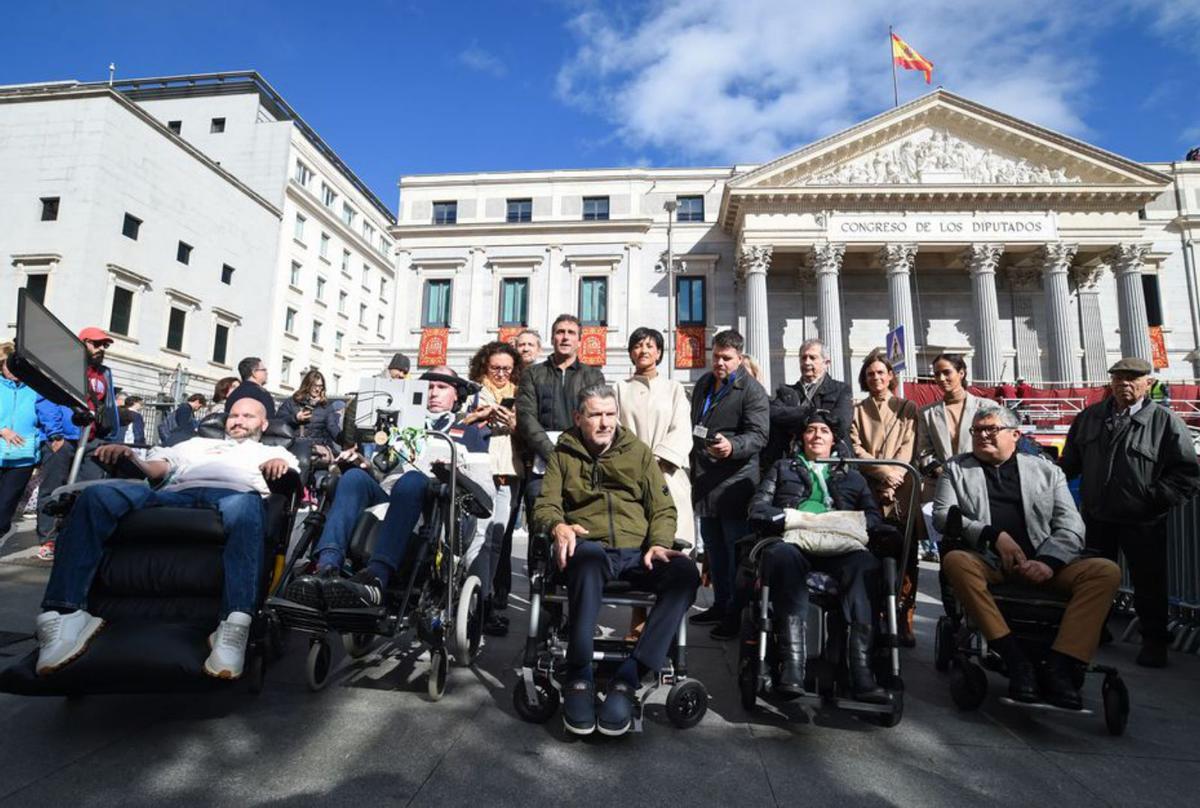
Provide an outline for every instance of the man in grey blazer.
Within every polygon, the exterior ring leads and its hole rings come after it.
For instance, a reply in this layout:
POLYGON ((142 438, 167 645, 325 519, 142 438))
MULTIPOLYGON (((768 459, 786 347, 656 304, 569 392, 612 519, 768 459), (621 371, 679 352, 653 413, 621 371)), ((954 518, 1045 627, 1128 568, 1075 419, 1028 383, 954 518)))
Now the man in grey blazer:
POLYGON ((971 424, 972 453, 957 456, 946 463, 935 493, 933 513, 936 526, 944 532, 951 507, 960 510, 962 549, 949 551, 941 565, 960 602, 992 647, 1003 657, 1009 672, 1009 696, 1015 700, 1029 703, 1043 701, 1067 709, 1081 709, 1082 703, 1072 675, 1077 664, 1090 662, 1121 577, 1117 565, 1104 558, 1082 558, 1085 528, 1060 469, 1049 461, 1015 451, 1020 434, 1015 414, 1004 408, 977 411, 971 424), (987 586, 1007 581, 1056 591, 1070 598, 1039 684, 1034 668, 1013 636, 987 586))

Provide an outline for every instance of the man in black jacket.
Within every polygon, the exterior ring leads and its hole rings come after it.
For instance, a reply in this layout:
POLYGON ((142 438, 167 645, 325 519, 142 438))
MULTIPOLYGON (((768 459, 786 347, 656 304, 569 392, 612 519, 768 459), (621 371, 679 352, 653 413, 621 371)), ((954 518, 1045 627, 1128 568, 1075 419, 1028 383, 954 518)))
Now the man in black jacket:
POLYGON ((730 639, 737 636, 739 618, 733 603, 736 566, 735 542, 748 533, 747 507, 759 481, 759 454, 767 442, 769 427, 769 404, 766 392, 742 367, 743 338, 737 331, 727 330, 713 336, 712 369, 697 382, 691 401, 694 442, 691 458, 693 499, 714 592, 714 605, 691 618, 695 624, 717 624, 710 635, 716 639, 730 639))
POLYGON ((853 457, 849 444, 849 427, 853 419, 853 405, 851 387, 828 376, 829 358, 827 348, 819 339, 809 339, 800 346, 801 378, 792 385, 780 385, 770 405, 770 439, 761 459, 763 468, 769 468, 772 463, 786 455, 793 440, 799 436, 809 416, 817 410, 828 410, 837 424, 835 453, 853 457))
POLYGON ((531 470, 526 479, 524 496, 527 517, 532 514, 534 504, 540 492, 546 465, 553 454, 559 434, 573 426, 578 394, 585 388, 604 383, 603 375, 598 368, 584 364, 578 359, 581 331, 580 319, 570 314, 560 314, 553 323, 551 331, 552 355, 544 362, 525 367, 516 396, 517 431, 531 470))
POLYGON ((274 399, 265 389, 268 373, 266 365, 261 358, 252 356, 242 359, 238 364, 238 371, 241 380, 237 387, 233 389, 225 400, 224 407, 227 416, 236 400, 249 397, 257 400, 262 403, 267 412, 268 419, 274 419, 276 415, 276 407, 274 399))
POLYGON ((1168 660, 1167 511, 1190 498, 1200 490, 1200 466, 1187 428, 1178 416, 1147 396, 1152 368, 1148 361, 1128 356, 1110 367, 1112 397, 1084 409, 1073 421, 1066 440, 1061 465, 1069 480, 1081 476, 1082 512, 1086 528, 1086 548, 1116 562, 1119 550, 1125 556, 1134 586, 1134 606, 1140 622, 1143 641, 1137 664, 1149 667, 1166 667, 1168 660))

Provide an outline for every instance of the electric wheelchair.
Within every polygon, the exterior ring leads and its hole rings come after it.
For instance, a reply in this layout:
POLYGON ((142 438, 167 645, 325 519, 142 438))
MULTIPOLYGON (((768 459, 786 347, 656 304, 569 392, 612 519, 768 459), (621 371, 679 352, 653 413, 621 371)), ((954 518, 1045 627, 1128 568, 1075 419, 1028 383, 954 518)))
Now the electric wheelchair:
MULTIPOLYGON (((993 650, 955 597, 944 599, 947 611, 937 622, 934 647, 935 667, 939 672, 950 672, 950 696, 959 710, 970 711, 977 709, 985 700, 988 690, 988 670, 1008 676, 1004 660, 993 650)), ((1036 666, 1045 658, 1055 640, 1069 597, 1047 589, 1011 582, 988 586, 998 608, 1029 660, 1036 666)), ((1124 734, 1130 711, 1129 689, 1117 669, 1094 662, 1076 667, 1075 685, 1081 689, 1088 674, 1102 675, 1101 696, 1105 725, 1110 734, 1117 736, 1124 734)), ((958 547, 958 540, 962 534, 962 514, 956 505, 948 513, 943 554, 958 547)), ((1001 703, 1031 710, 1072 715, 1092 715, 1092 709, 1068 710, 1044 703, 1026 704, 1001 696, 1001 703)))
MULTIPOLYGON (((0 673, 0 690, 17 694, 81 696, 87 694, 172 692, 226 689, 230 681, 209 677, 201 670, 209 652, 208 637, 218 621, 222 588, 224 531, 218 511, 208 509, 157 506, 135 510, 124 517, 109 540, 88 596, 89 611, 108 622, 82 657, 48 676, 36 676, 37 649, 0 673)), ((266 500, 263 577, 259 585, 261 605, 279 563, 273 559, 284 554, 299 505, 311 447, 306 440, 294 438, 290 426, 273 420, 260 438, 264 444, 282 446, 297 456, 301 470, 268 483, 271 493, 266 500)), ((253 694, 262 690, 271 634, 261 607, 253 615, 243 677, 253 694)), ((83 488, 106 483, 105 479, 61 486, 46 506, 54 516, 64 517, 83 488)), ((106 469, 110 479, 145 479, 134 464, 124 461, 106 469)), ((198 436, 220 438, 223 433, 224 416, 202 423, 198 436)))
MULTIPOLYGON (((379 638, 400 638, 411 630, 431 652, 427 691, 431 701, 444 696, 451 654, 464 667, 473 663, 481 645, 483 613, 478 579, 459 563, 473 530, 474 520, 489 518, 493 501, 486 491, 458 469, 456 443, 446 434, 427 430, 425 438, 445 441, 450 447, 450 462, 432 464, 433 477, 426 496, 422 518, 406 548, 406 556, 384 593, 383 603, 376 607, 318 609, 284 597, 288 582, 310 570, 309 558, 322 531, 326 511, 336 495, 337 475, 332 475, 321 496, 319 508, 309 517, 301 538, 292 551, 265 605, 269 619, 309 637, 305 676, 310 690, 320 691, 329 683, 334 666, 330 634, 339 635, 346 652, 354 660, 368 655, 379 638)), ((346 563, 355 570, 364 568, 370 560, 388 505, 384 504, 365 509, 355 524, 346 552, 346 563)))
POLYGON ((882 727, 894 727, 902 721, 904 702, 904 687, 900 668, 897 606, 902 582, 900 566, 910 553, 914 519, 919 517, 917 503, 919 472, 909 464, 895 460, 862 460, 836 457, 814 461, 839 466, 866 465, 890 465, 903 469, 914 481, 903 532, 889 523, 871 532, 869 550, 882 559, 882 632, 876 617, 876 639, 871 666, 878 684, 886 690, 886 700, 877 702, 854 699, 848 684, 847 641, 848 626, 841 612, 837 581, 825 572, 812 571, 807 574, 808 600, 808 635, 817 638, 806 649, 804 694, 787 693, 775 690, 780 668, 770 588, 763 575, 764 550, 784 540, 777 536, 763 537, 753 534, 739 540, 739 600, 745 603, 742 616, 737 679, 741 704, 746 711, 755 709, 760 698, 769 703, 831 708, 866 714, 882 727))
MULTIPOLYGON (((513 691, 514 708, 521 718, 532 723, 545 723, 553 717, 560 705, 569 633, 567 608, 568 602, 566 573, 558 569, 553 557, 553 540, 549 534, 540 533, 530 536, 527 558, 530 599, 528 631, 518 680, 513 691)), ((701 722, 708 708, 708 692, 700 681, 689 678, 687 662, 687 617, 685 613, 664 667, 649 684, 640 688, 634 699, 631 732, 642 732, 644 707, 647 698, 661 686, 670 686, 665 706, 668 719, 678 728, 687 729, 701 722)), ((636 590, 628 581, 614 580, 605 584, 602 597, 603 606, 639 607, 650 611, 657 599, 653 593, 636 590)), ((637 642, 624 637, 597 637, 592 657, 604 670, 614 668, 630 656, 637 642)), ((677 544, 674 549, 685 551, 690 547, 677 544)))

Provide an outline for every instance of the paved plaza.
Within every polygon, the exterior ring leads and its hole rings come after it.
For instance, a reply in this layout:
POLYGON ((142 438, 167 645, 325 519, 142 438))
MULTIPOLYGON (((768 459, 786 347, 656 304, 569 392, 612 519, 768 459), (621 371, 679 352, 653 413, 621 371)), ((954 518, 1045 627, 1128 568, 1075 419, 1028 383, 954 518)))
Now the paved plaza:
MULTIPOLYGON (((719 644, 694 631, 691 671, 710 688, 710 710, 700 726, 681 732, 667 722, 658 693, 641 736, 565 740, 559 718, 543 726, 524 723, 513 712, 511 694, 526 615, 522 597, 508 610, 515 629, 507 639, 489 642, 476 669, 454 669, 443 701, 428 701, 420 652, 388 646, 356 663, 338 656, 339 671, 325 692, 310 693, 304 681, 305 640, 293 635, 285 657, 269 669, 265 691, 255 698, 241 684, 219 694, 35 699, 1 695, 0 804, 39 806, 229 805, 428 806, 574 805, 669 806, 749 805, 980 806, 1196 806, 1200 769, 1200 658, 1176 654, 1165 672, 1134 667, 1135 644, 1118 644, 1102 649, 1100 660, 1119 667, 1130 686, 1133 710, 1125 737, 1109 737, 1100 716, 1042 716, 1006 707, 995 698, 1004 683, 993 676, 991 695, 978 713, 962 714, 951 703, 946 679, 932 668, 932 629, 938 612, 936 572, 929 567, 922 578, 917 649, 902 652, 907 691, 904 720, 889 730, 838 712, 746 713, 739 704, 734 684, 735 644, 719 644)), ((0 551, 0 632, 30 633, 49 565, 34 561, 31 530, 14 535, 0 551)), ((0 646, 0 667, 24 655, 34 645, 28 638, 0 646)), ((619 630, 628 625, 626 613, 612 610, 601 621, 619 630)), ((1099 681, 1090 681, 1084 697, 1088 706, 1098 707, 1099 681)))

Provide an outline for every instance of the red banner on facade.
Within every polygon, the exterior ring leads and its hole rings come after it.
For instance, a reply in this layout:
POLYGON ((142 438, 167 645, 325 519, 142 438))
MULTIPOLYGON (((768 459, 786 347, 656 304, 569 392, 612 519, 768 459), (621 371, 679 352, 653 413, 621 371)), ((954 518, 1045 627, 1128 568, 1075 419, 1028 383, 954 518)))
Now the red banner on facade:
POLYGON ((1169 362, 1165 345, 1164 335, 1161 326, 1149 326, 1149 333, 1151 346, 1153 367, 1156 369, 1163 369, 1169 367, 1169 362))
POLYGON ((579 357, 581 362, 588 365, 603 366, 606 362, 606 356, 607 326, 585 326, 582 330, 579 357))
POLYGON ((422 332, 418 356, 418 367, 433 367, 446 364, 447 359, 449 328, 424 328, 422 332))
POLYGON ((501 342, 506 342, 511 344, 515 344, 515 339, 521 332, 525 330, 525 326, 511 326, 507 327, 499 327, 497 339, 501 342))
POLYGON ((675 357, 675 369, 689 369, 704 368, 706 364, 705 343, 706 329, 702 326, 684 326, 677 329, 676 334, 675 357))

